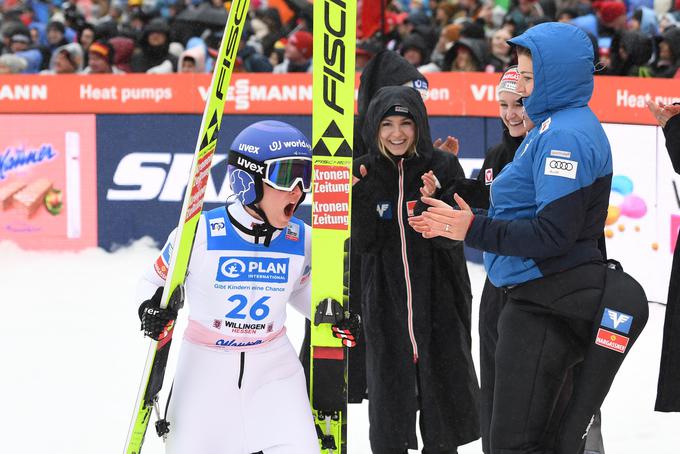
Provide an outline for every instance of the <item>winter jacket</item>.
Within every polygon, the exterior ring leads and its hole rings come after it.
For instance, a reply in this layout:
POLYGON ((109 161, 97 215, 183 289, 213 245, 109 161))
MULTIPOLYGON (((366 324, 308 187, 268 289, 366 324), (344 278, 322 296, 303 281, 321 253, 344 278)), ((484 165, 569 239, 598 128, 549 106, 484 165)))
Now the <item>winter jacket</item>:
MULTIPOLYGON (((368 152, 362 138, 361 131, 370 102, 381 87, 389 86, 399 86, 407 83, 413 86, 414 81, 420 87, 427 88, 427 80, 418 70, 395 51, 384 50, 378 53, 367 65, 361 75, 358 97, 358 115, 355 119, 354 132, 354 146, 353 150, 355 159, 364 155, 368 152)), ((360 403, 366 396, 366 375, 365 344, 364 339, 360 338, 357 344, 349 353, 348 396, 349 402, 360 403)), ((350 254, 350 307, 351 311, 361 315, 362 311, 360 300, 362 293, 362 280, 361 257, 357 254, 350 254)))
POLYGON ((473 208, 488 210, 489 206, 489 202, 490 188, 494 178, 498 176, 503 168, 512 161, 516 151, 525 137, 512 137, 504 124, 502 142, 488 150, 484 161, 476 179, 461 179, 457 180, 455 186, 449 191, 444 193, 441 200, 453 200, 453 193, 456 192, 473 208))
MULTIPOLYGON (((680 412, 680 365, 680 233, 679 233, 673 260, 666 308, 662 350, 657 395, 655 410, 667 412, 680 412)), ((666 146, 675 172, 680 174, 680 114, 670 118, 663 130, 666 140, 666 146)))
POLYGON ((171 64, 171 72, 177 72, 177 58, 173 55, 169 53, 170 41, 170 28, 163 19, 158 18, 152 20, 144 29, 143 35, 140 41, 139 48, 136 49, 131 58, 130 65, 134 73, 145 73, 154 68, 163 65, 166 61, 171 64), (163 33, 168 37, 164 45, 158 46, 150 46, 148 42, 148 35, 154 32, 163 33))
POLYGON ((409 226, 408 218, 420 209, 421 176, 431 169, 445 189, 464 174, 456 156, 433 148, 424 104, 420 95, 412 88, 391 86, 380 89, 369 106, 363 128, 364 141, 369 149, 367 154, 354 161, 354 175, 361 179, 352 188, 352 255, 361 255, 361 265, 363 325, 366 343, 366 361, 371 445, 373 452, 398 452, 416 448, 416 411, 421 410, 425 450, 448 452, 479 437, 478 406, 478 386, 471 354, 470 316, 471 312, 470 284, 461 242, 426 240, 409 226), (407 107, 414 116, 418 134, 417 155, 409 158, 386 158, 378 151, 377 134, 383 113, 396 104, 407 107), (360 178, 360 165, 367 167, 368 176, 360 178))
POLYGON ((130 61, 134 51, 134 41, 130 38, 120 36, 109 39, 109 42, 114 49, 114 65, 126 73, 132 72, 130 61))
POLYGON ((245 72, 272 72, 273 68, 269 60, 263 55, 257 52, 255 48, 249 45, 245 45, 242 49, 238 51, 238 58, 242 64, 241 70, 245 72))
POLYGON ((522 143, 513 160, 494 180, 491 190, 491 203, 487 216, 476 215, 466 236, 467 245, 485 251, 484 262, 490 280, 497 287, 516 285, 586 263, 604 260, 597 244, 606 220, 612 176, 612 160, 609 142, 600 123, 588 106, 594 87, 592 45, 585 32, 574 26, 560 23, 546 23, 535 26, 509 42, 531 49, 535 82, 533 93, 524 100, 525 111, 537 127, 532 129, 522 143), (565 54, 564 48, 572 50, 565 54))

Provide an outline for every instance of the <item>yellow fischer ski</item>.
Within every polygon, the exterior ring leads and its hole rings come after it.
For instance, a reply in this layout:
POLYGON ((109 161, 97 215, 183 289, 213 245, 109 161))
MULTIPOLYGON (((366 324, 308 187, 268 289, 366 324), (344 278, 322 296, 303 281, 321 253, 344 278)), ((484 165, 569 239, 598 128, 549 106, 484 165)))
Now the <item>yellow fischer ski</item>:
POLYGON ((313 93, 313 158, 312 247, 312 303, 310 385, 310 397, 322 453, 346 453, 347 391, 347 352, 340 339, 333 337, 330 326, 346 316, 348 295, 350 218, 355 77, 356 0, 317 0, 314 4, 313 93))
MULTIPOLYGON (((234 0, 231 6, 215 66, 198 136, 190 178, 186 190, 177 231, 167 272, 167 277, 161 301, 161 308, 166 308, 171 301, 170 297, 177 288, 184 283, 208 180, 213 156, 216 149, 218 135, 233 67, 235 63, 240 39, 249 8, 249 0, 234 0)), ((170 326, 165 336, 158 341, 151 340, 124 450, 124 454, 140 454, 153 408, 159 417, 158 396, 162 386, 174 326, 170 326)))

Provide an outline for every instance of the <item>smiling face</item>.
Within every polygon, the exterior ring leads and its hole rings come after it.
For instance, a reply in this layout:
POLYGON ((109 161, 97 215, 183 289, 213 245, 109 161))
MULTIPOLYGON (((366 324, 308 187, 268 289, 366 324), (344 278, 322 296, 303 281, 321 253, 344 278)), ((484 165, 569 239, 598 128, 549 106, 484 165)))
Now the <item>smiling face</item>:
POLYGON ((416 129, 414 121, 411 118, 399 115, 392 115, 386 117, 381 120, 378 138, 383 147, 393 156, 403 156, 409 154, 414 145, 416 134, 416 129))
MULTIPOLYGON (((285 228, 289 223, 302 196, 303 192, 299 184, 291 191, 287 191, 275 189, 265 183, 263 186, 263 196, 261 200, 258 204, 259 208, 265 213, 270 224, 275 227, 281 229, 285 228)), ((258 218, 255 212, 246 207, 250 214, 258 218)))
POLYGON ((524 109, 519 95, 506 91, 499 93, 499 113, 502 120, 508 129, 511 136, 514 137, 523 137, 533 125, 528 118, 525 119, 524 109))
POLYGON ((531 57, 525 54, 520 53, 518 56, 518 67, 517 69, 520 75, 517 85, 517 92, 523 97, 529 97, 533 91, 534 85, 533 63, 531 57))

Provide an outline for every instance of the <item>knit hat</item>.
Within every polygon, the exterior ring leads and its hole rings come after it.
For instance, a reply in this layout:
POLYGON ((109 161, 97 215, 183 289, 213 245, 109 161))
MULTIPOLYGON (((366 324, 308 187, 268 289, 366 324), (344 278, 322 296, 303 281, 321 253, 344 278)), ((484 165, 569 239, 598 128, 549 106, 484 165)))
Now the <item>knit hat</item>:
POLYGON ((383 114, 382 119, 391 116, 401 116, 409 118, 413 120, 414 118, 412 114, 409 111, 407 107, 399 105, 393 105, 383 114))
POLYGON ((114 50, 108 42, 104 41, 95 41, 88 49, 88 53, 95 53, 101 56, 108 61, 111 66, 114 61, 114 50))
POLYGON ((288 38, 288 42, 298 50, 302 55, 306 59, 311 59, 313 51, 313 38, 312 34, 306 31, 301 31, 296 32, 288 38))
POLYGON ((519 95, 517 91, 517 83, 519 79, 520 75, 517 69, 517 66, 511 66, 504 72, 498 85, 496 90, 498 95, 502 92, 507 92, 519 95))
POLYGON ((603 24, 610 24, 619 17, 626 14, 626 8, 624 2, 614 1, 604 1, 600 2, 596 2, 592 5, 598 13, 601 20, 603 24))

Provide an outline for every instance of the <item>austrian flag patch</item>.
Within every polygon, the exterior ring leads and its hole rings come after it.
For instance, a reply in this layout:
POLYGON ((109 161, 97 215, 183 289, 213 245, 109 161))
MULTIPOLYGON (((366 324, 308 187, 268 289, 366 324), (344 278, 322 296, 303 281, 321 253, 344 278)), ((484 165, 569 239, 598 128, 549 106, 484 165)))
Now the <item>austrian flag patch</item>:
POLYGON ((629 338, 625 336, 600 328, 598 331, 595 343, 600 346, 623 354, 626 350, 629 342, 629 338))

